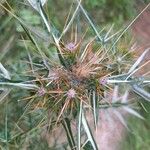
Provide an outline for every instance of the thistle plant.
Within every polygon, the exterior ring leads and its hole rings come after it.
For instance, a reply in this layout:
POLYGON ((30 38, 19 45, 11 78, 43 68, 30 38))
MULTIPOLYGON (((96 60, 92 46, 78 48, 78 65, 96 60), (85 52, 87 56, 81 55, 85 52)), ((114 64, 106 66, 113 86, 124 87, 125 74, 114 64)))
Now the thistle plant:
MULTIPOLYGON (((27 36, 22 35, 22 40, 27 50, 27 54, 28 58, 26 62, 28 72, 24 75, 26 80, 20 81, 11 79, 11 75, 4 65, 0 64, 0 72, 1 97, 0 101, 4 103, 4 98, 8 95, 13 88, 17 88, 28 91, 27 96, 23 98, 19 101, 26 101, 26 107, 23 114, 16 123, 18 127, 21 119, 26 115, 40 110, 44 111, 43 117, 35 126, 31 131, 44 128, 50 135, 55 133, 55 129, 64 128, 63 133, 67 135, 63 140, 56 143, 57 139, 54 139, 54 143, 50 143, 59 148, 59 144, 66 149, 101 149, 100 144, 99 146, 95 135, 102 118, 103 114, 107 114, 108 124, 111 124, 111 122, 114 118, 118 120, 128 129, 128 126, 124 118, 124 114, 131 114, 139 118, 144 119, 134 108, 136 104, 137 95, 148 101, 150 100, 150 95, 146 88, 149 84, 148 73, 144 76, 136 76, 137 72, 149 63, 149 61, 140 66, 145 56, 150 52, 147 48, 140 57, 135 58, 135 48, 131 50, 132 42, 130 44, 126 43, 122 37, 124 34, 139 16, 147 9, 149 5, 124 29, 114 33, 112 25, 107 31, 103 30, 99 31, 96 27, 81 3, 81 1, 75 1, 65 23, 65 25, 62 31, 59 31, 49 19, 44 9, 44 4, 49 1, 43 0, 28 0, 28 4, 38 13, 47 31, 47 35, 50 40, 49 46, 45 46, 44 43, 27 23, 22 20, 18 15, 13 13, 2 4, 0 6, 11 14, 15 18, 19 21, 27 36), (81 24, 78 22, 79 16, 85 20, 81 24), (132 90, 135 94, 131 93, 132 90)), ((11 143, 18 135, 24 138, 24 132, 22 130, 20 133, 13 136, 6 142, 11 143)), ((57 135, 59 140, 59 135, 57 135)))

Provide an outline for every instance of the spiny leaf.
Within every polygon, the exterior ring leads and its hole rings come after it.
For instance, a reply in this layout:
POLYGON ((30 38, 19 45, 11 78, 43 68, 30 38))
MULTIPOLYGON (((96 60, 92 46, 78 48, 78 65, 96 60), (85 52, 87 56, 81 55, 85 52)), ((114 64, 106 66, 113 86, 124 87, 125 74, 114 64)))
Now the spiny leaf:
POLYGON ((129 93, 128 89, 123 96, 121 102, 123 103, 127 103, 127 100, 129 93))
POLYGON ((89 141, 90 141, 92 146, 94 150, 98 150, 96 143, 92 134, 89 126, 85 117, 84 112, 83 110, 82 113, 82 123, 85 131, 87 135, 89 141))
POLYGON ((150 102, 150 93, 145 90, 139 86, 135 84, 136 85, 132 85, 132 90, 146 100, 150 102))
POLYGON ((123 117, 120 112, 116 111, 118 110, 113 109, 113 112, 117 117, 122 124, 128 129, 127 125, 123 117))
POLYGON ((61 36, 59 38, 60 40, 62 36, 67 32, 75 18, 79 9, 79 8, 81 1, 81 0, 80 1, 77 6, 70 20, 62 32, 61 36))
POLYGON ((98 105, 97 107, 98 101, 97 103, 98 99, 98 96, 96 91, 93 91, 92 94, 93 110, 93 114, 94 118, 95 129, 97 127, 98 117, 98 113, 97 111, 98 107, 97 109, 98 105))
POLYGON ((28 0, 28 1, 34 9, 38 11, 42 18, 46 26, 49 33, 50 33, 51 29, 49 24, 47 20, 47 17, 43 9, 43 5, 45 4, 47 0, 28 0))
POLYGON ((22 27, 29 38, 34 45, 36 45, 36 44, 30 33, 26 27, 22 24, 21 25, 22 27))
POLYGON ((141 119, 144 119, 141 115, 134 110, 128 107, 124 106, 123 109, 129 113, 141 119))
MULTIPOLYGON (((9 73, 0 62, 0 71, 2 72, 2 76, 6 79, 10 80, 11 78, 9 73)), ((0 95, 0 102, 2 102, 6 96, 10 93, 11 90, 6 88, 7 89, 3 88, 5 89, 2 88, 2 93, 0 95)), ((0 88, 0 90, 1 90, 1 89, 0 88)))
POLYGON ((83 112, 82 108, 83 109, 82 105, 82 101, 81 100, 80 105, 79 115, 78 122, 78 129, 77 127, 78 131, 78 134, 77 132, 78 139, 77 146, 78 150, 82 149, 81 148, 81 129, 82 115, 82 110, 83 112))
POLYGON ((132 73, 139 65, 143 60, 146 55, 149 51, 150 49, 149 48, 144 51, 144 52, 132 66, 128 72, 128 73, 132 73))
POLYGON ((0 104, 4 99, 9 93, 10 91, 10 89, 5 89, 0 95, 0 104))
POLYGON ((146 11, 146 9, 148 9, 150 5, 150 3, 148 3, 148 5, 135 17, 127 27, 125 27, 121 34, 119 36, 113 44, 111 48, 110 49, 112 50, 118 42, 120 39, 127 31, 133 24, 141 15, 142 13, 146 11))
POLYGON ((77 0, 77 1, 79 5, 81 10, 85 16, 85 17, 94 31, 100 42, 101 41, 102 43, 103 40, 96 28, 93 22, 88 15, 86 11, 80 3, 79 0, 77 0))
POLYGON ((33 36, 31 34, 26 27, 22 24, 21 25, 25 31, 31 41, 36 47, 40 54, 43 60, 45 66, 49 69, 49 65, 48 67, 47 62, 45 58, 45 55, 40 48, 37 43, 33 36))
POLYGON ((108 37, 108 36, 112 30, 114 26, 114 24, 112 24, 112 25, 106 34, 104 38, 105 41, 108 37))
POLYGON ((61 53, 60 53, 58 49, 57 48, 57 52, 61 65, 62 65, 66 68, 68 68, 68 67, 64 58, 61 53))
POLYGON ((75 145, 76 147, 75 143, 72 131, 70 123, 70 120, 68 118, 64 118, 62 121, 62 123, 66 132, 68 140, 70 147, 70 148, 75 150, 75 145))
POLYGON ((117 84, 114 88, 112 100, 113 104, 114 103, 118 101, 118 94, 119 86, 117 84))
POLYGON ((25 89, 38 89, 38 86, 34 84, 27 84, 22 82, 18 83, 20 82, 16 83, 18 82, 12 82, 10 79, 10 82, 6 81, 7 82, 3 81, 0 81, 0 86, 4 87, 5 85, 6 88, 15 87, 19 87, 25 89))
POLYGON ((43 7, 44 5, 45 4, 47 0, 27 0, 30 4, 35 10, 39 11, 38 3, 42 3, 41 4, 43 7))
POLYGON ((104 43, 107 43, 109 41, 121 32, 123 30, 120 30, 118 31, 112 35, 111 34, 108 38, 104 39, 104 43))
POLYGON ((0 62, 0 70, 3 74, 3 77, 7 79, 10 79, 10 75, 8 71, 4 68, 4 67, 0 62))

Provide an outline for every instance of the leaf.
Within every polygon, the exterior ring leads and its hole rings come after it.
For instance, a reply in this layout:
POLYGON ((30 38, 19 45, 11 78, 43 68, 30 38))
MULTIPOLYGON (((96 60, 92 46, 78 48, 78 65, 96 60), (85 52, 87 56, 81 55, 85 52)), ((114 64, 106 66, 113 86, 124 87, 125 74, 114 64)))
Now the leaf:
POLYGON ((129 113, 141 119, 144 119, 141 115, 134 110, 128 107, 124 106, 123 109, 129 113))
POLYGON ((30 33, 26 27, 22 24, 21 25, 22 27, 29 38, 32 43, 36 46, 36 44, 30 33))
POLYGON ((81 100, 80 105, 79 115, 78 122, 78 128, 77 126, 78 131, 77 135, 78 137, 78 138, 77 142, 78 140, 77 145, 78 146, 77 149, 80 150, 81 148, 81 129, 82 115, 82 110, 83 112, 82 108, 83 109, 82 105, 82 101, 81 100))
POLYGON ((96 27, 93 22, 88 15, 88 14, 81 4, 80 4, 79 0, 77 0, 78 4, 79 4, 80 8, 84 15, 87 20, 95 33, 99 40, 100 41, 102 42, 103 40, 98 31, 96 28, 96 27))
POLYGON ((31 41, 36 47, 36 48, 39 52, 43 60, 45 66, 49 69, 49 67, 45 58, 45 55, 40 48, 37 43, 33 36, 31 34, 26 27, 22 24, 21 25, 29 38, 31 41))
POLYGON ((136 85, 132 85, 132 90, 140 96, 146 100, 150 102, 150 93, 145 90, 139 86, 135 84, 136 85))
POLYGON ((118 31, 112 35, 111 35, 107 38, 104 40, 104 44, 105 43, 109 41, 121 32, 123 30, 120 30, 118 31))
POLYGON ((0 104, 4 99, 5 97, 9 94, 11 90, 9 89, 5 89, 0 95, 0 104))
MULTIPOLYGON (((0 71, 2 72, 2 76, 6 79, 10 80, 11 78, 9 73, 0 62, 0 71)), ((5 90, 5 88, 3 89, 4 88, 0 89, 0 92, 2 89, 2 93, 0 95, 0 102, 2 102, 5 97, 9 94, 11 90, 6 88, 5 90)))
POLYGON ((132 25, 141 15, 141 14, 145 12, 145 10, 149 8, 150 4, 149 2, 149 4, 145 6, 143 10, 131 21, 131 24, 130 22, 128 26, 124 28, 122 32, 113 44, 111 48, 112 49, 113 49, 120 39, 127 31, 132 25))
POLYGON ((127 125, 123 117, 120 112, 116 111, 118 110, 113 109, 113 112, 117 117, 122 124, 128 129, 127 125))
POLYGON ((113 104, 114 103, 118 101, 118 94, 119 86, 117 84, 114 88, 112 100, 113 104))
POLYGON ((81 0, 80 1, 77 6, 70 20, 62 32, 61 36, 59 38, 60 40, 62 36, 67 32, 74 20, 78 12, 81 1, 81 0))
POLYGON ((4 68, 4 67, 0 62, 0 70, 3 74, 3 77, 7 79, 10 79, 10 75, 8 71, 4 68))
POLYGON ((112 24, 112 25, 106 34, 104 38, 104 42, 108 37, 108 36, 112 30, 114 26, 114 24, 112 24))
POLYGON ((63 65, 67 70, 68 67, 65 60, 63 56, 59 51, 57 48, 57 52, 61 65, 63 65))
POLYGON ((71 128, 70 121, 68 118, 64 118, 62 121, 62 123, 66 132, 69 144, 71 149, 75 149, 75 145, 76 147, 73 135, 71 128))
POLYGON ((138 66, 143 60, 146 55, 149 51, 150 49, 149 48, 144 51, 144 52, 133 65, 128 72, 128 73, 132 73, 138 66))
POLYGON ((127 103, 129 92, 127 89, 126 91, 122 98, 121 102, 123 103, 127 103))
POLYGON ((97 92, 93 91, 92 94, 93 110, 94 121, 95 129, 97 126, 98 118, 97 105, 98 101, 97 103, 98 100, 98 97, 97 92))
POLYGON ((39 4, 40 2, 43 7, 44 5, 45 4, 47 0, 27 0, 30 4, 35 10, 39 11, 39 6, 38 6, 39 4))
POLYGON ((47 17, 43 9, 43 5, 45 4, 47 0, 28 0, 28 1, 33 8, 38 11, 42 18, 49 33, 51 32, 51 29, 49 24, 47 20, 47 17))
POLYGON ((9 88, 12 87, 19 87, 25 89, 38 89, 38 86, 37 85, 28 83, 28 84, 24 82, 19 82, 8 80, 4 79, 6 80, 2 80, 1 78, 0 82, 0 86, 3 87, 9 88))
POLYGON ((125 80, 125 78, 130 74, 121 74, 117 75, 114 75, 113 77, 113 75, 108 78, 108 79, 112 79, 125 80))
POLYGON ((89 141, 90 141, 92 146, 94 150, 98 150, 97 146, 91 131, 86 119, 84 113, 84 111, 82 111, 82 124, 87 135, 89 141))

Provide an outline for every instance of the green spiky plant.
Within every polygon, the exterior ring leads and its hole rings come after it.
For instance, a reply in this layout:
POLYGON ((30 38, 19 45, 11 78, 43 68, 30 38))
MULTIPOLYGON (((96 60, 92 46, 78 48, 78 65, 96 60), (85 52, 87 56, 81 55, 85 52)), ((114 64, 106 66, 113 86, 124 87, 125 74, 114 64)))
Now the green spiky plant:
POLYGON ((136 72, 149 63, 147 62, 139 67, 145 56, 149 52, 149 48, 135 61, 134 56, 134 52, 129 50, 130 47, 125 43, 123 45, 117 43, 121 42, 121 38, 123 35, 140 14, 123 30, 110 35, 112 31, 112 26, 105 34, 103 31, 99 32, 83 7, 79 1, 75 1, 75 11, 71 10, 69 14, 62 32, 58 31, 51 21, 49 22, 43 7, 46 1, 36 1, 28 0, 29 4, 39 13, 47 30, 47 34, 50 41, 48 46, 43 45, 45 44, 28 24, 1 4, 0 5, 11 14, 19 21, 27 36, 22 35, 22 40, 27 50, 28 58, 24 67, 26 70, 23 81, 20 81, 12 79, 10 74, 2 64, 0 64, 1 76, 0 82, 2 94, 1 97, 1 102, 12 89, 16 92, 18 92, 20 88, 28 91, 24 92, 24 97, 20 101, 26 104, 24 111, 17 121, 11 136, 8 135, 7 127, 8 123, 6 113, 6 130, 5 137, 2 142, 7 148, 11 147, 11 143, 20 143, 19 148, 25 147, 25 145, 30 145, 30 139, 36 133, 34 132, 41 134, 41 131, 44 130, 54 136, 51 144, 53 149, 63 147, 63 149, 98 149, 97 141, 95 141, 94 135, 98 125, 101 120, 100 115, 100 111, 106 111, 108 115, 112 112, 125 127, 128 127, 123 117, 123 113, 127 112, 140 118, 143 119, 141 115, 135 111, 132 107, 135 102, 136 97, 129 100, 129 91, 131 90, 149 101, 150 95, 144 88, 150 81, 143 76, 135 76, 136 72), (66 138, 60 141, 59 140, 60 133, 54 132, 62 128, 63 128, 63 133, 66 133, 66 138), (33 120, 32 125, 23 124, 28 127, 21 126, 20 122, 28 119, 33 120), (80 25, 78 21, 79 14, 82 19, 87 19, 80 25), (89 121, 88 117, 89 113, 93 120, 92 122, 89 121), (24 143, 17 138, 26 139, 24 143))

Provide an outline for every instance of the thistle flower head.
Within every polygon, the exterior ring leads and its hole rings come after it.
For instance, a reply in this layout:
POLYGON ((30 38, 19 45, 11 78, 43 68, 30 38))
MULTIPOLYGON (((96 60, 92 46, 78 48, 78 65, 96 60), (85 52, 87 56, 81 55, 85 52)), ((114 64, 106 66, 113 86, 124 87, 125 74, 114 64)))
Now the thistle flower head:
POLYGON ((39 88, 37 93, 39 97, 40 95, 40 97, 44 95, 45 95, 46 91, 42 86, 41 88, 39 88))
POLYGON ((75 44, 71 42, 67 44, 66 47, 68 50, 72 52, 74 50, 75 46, 75 44))
POLYGON ((101 85, 106 85, 107 83, 108 78, 104 77, 100 79, 99 82, 101 85))
POLYGON ((76 92, 75 90, 71 88, 71 89, 67 91, 67 97, 70 98, 75 98, 76 92))

